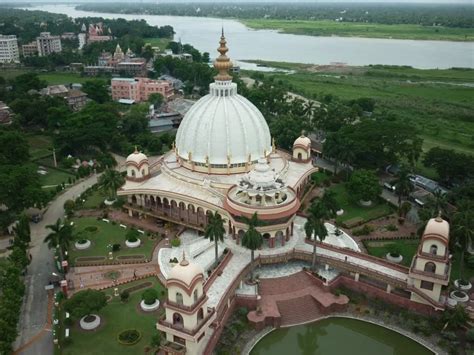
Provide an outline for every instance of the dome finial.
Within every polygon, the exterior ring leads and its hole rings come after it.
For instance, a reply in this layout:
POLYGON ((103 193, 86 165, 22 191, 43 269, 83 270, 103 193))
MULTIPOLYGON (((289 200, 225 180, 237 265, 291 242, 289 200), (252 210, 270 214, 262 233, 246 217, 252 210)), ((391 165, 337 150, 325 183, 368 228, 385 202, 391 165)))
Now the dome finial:
POLYGON ((442 222, 443 221, 442 217, 442 213, 441 208, 438 212, 438 214, 436 218, 434 219, 438 222, 442 222))
POLYGON ((182 261, 180 263, 181 266, 185 266, 189 265, 189 263, 186 259, 185 256, 185 252, 183 249, 183 254, 182 261))
POLYGON ((227 56, 226 54, 228 51, 226 44, 227 43, 224 34, 224 28, 222 27, 221 37, 219 43, 219 47, 217 50, 220 54, 214 62, 214 68, 219 71, 218 75, 213 78, 217 81, 231 81, 232 77, 229 75, 228 70, 232 68, 233 64, 227 56))
POLYGON ((134 153, 137 154, 138 154, 138 149, 136 144, 135 147, 134 153))

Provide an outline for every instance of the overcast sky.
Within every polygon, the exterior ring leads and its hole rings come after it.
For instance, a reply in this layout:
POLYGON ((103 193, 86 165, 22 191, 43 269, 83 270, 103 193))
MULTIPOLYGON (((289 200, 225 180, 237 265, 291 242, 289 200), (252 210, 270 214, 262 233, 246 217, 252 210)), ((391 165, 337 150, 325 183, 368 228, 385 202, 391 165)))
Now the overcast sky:
MULTIPOLYGON (((396 0, 398 1, 390 0, 304 0, 300 2, 329 3, 369 3, 425 3, 448 4, 474 4, 474 0, 396 0)), ((217 3, 236 2, 297 2, 294 0, 135 0, 134 3, 150 3, 171 2, 175 3, 192 2, 213 2, 217 3)), ((124 0, 52 0, 0 0, 0 3, 11 3, 20 2, 24 3, 43 2, 58 2, 62 3, 67 2, 73 3, 88 2, 98 3, 111 2, 109 3, 118 2, 131 2, 124 0)))

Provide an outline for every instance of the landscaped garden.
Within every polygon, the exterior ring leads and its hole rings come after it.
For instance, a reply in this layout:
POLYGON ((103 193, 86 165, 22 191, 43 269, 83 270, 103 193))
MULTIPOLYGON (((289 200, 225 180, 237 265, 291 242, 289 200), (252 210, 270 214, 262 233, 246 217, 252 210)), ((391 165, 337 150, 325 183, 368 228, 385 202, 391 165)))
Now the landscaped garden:
POLYGON ((100 325, 95 331, 87 331, 80 328, 78 319, 73 319, 73 324, 69 326, 70 330, 69 340, 63 340, 66 326, 60 328, 62 343, 63 343, 61 354, 141 354, 156 345, 156 340, 157 331, 155 325, 162 309, 151 312, 144 312, 139 308, 145 291, 152 289, 161 301, 166 297, 166 290, 154 276, 118 286, 119 297, 115 295, 114 288, 110 288, 104 291, 108 302, 105 306, 95 313, 100 317, 100 325), (120 297, 125 293, 129 297, 120 297))
POLYGON ((97 209, 101 207, 107 197, 108 197, 107 194, 102 188, 98 187, 97 189, 92 189, 86 193, 83 193, 82 196, 83 197, 85 201, 81 204, 81 208, 84 209, 97 209))
POLYGON ((420 239, 401 239, 399 240, 375 241, 365 241, 364 244, 369 254, 381 258, 385 258, 388 253, 397 253, 403 257, 401 264, 406 266, 410 266, 413 256, 415 255, 420 242, 420 239))
POLYGON ((351 200, 349 193, 346 188, 344 183, 333 185, 328 189, 335 193, 335 197, 340 206, 344 211, 344 213, 336 218, 336 222, 343 224, 350 224, 357 219, 358 223, 353 224, 361 224, 368 221, 388 215, 394 212, 394 208, 388 203, 381 200, 373 201, 372 206, 363 206, 351 200))
POLYGON ((83 217, 81 218, 74 218, 71 220, 74 224, 74 235, 77 243, 84 244, 86 240, 91 242, 89 247, 82 250, 80 245, 71 246, 69 252, 69 260, 72 265, 79 263, 89 264, 94 263, 101 263, 113 261, 125 261, 132 260, 136 261, 147 260, 151 260, 153 250, 158 240, 154 236, 147 233, 142 234, 128 227, 124 228, 113 221, 106 222, 106 221, 92 217, 83 217), (126 244, 127 239, 135 243, 140 239, 140 245, 135 247, 128 247, 126 244), (113 260, 109 260, 109 252, 113 253, 113 260))

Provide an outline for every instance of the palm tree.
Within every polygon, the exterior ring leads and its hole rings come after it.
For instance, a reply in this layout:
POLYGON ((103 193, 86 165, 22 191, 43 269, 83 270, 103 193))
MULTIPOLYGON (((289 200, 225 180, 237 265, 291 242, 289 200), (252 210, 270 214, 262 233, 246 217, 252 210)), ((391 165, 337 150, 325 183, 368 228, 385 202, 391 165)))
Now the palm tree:
POLYGON ((456 243, 460 248, 461 252, 460 261, 459 259, 460 267, 460 279, 464 281, 464 265, 465 261, 464 258, 465 252, 470 242, 472 242, 474 235, 474 213, 472 208, 466 208, 467 206, 460 205, 457 213, 453 217, 453 228, 454 234, 456 238, 456 243))
POLYGON ((44 240, 44 242, 47 243, 49 249, 57 248, 59 252, 59 256, 61 264, 64 259, 64 252, 68 247, 73 238, 72 233, 72 226, 68 224, 63 224, 60 218, 52 225, 47 225, 46 228, 50 229, 52 233, 49 233, 44 240))
POLYGON ((251 251, 251 269, 250 274, 251 280, 253 280, 254 256, 254 251, 261 247, 263 243, 263 238, 260 232, 257 231, 256 227, 259 223, 257 213, 254 213, 251 219, 247 221, 248 226, 248 230, 244 234, 241 241, 242 245, 251 251))
POLYGON ((210 215, 209 218, 208 223, 205 230, 205 238, 208 238, 215 243, 215 263, 217 266, 218 260, 218 243, 219 241, 223 242, 224 239, 225 229, 223 225, 224 222, 220 214, 216 211, 215 213, 210 215))
POLYGON ((109 196, 113 199, 117 198, 116 197, 116 192, 124 183, 124 179, 120 172, 110 169, 106 169, 104 173, 102 175, 99 180, 99 184, 108 192, 109 192, 109 196))
POLYGON ((306 236, 309 240, 313 234, 314 235, 313 246, 312 264, 311 268, 315 271, 316 259, 316 239, 319 239, 320 242, 323 242, 325 238, 328 234, 327 230, 324 224, 324 218, 327 218, 332 213, 320 200, 310 207, 309 212, 309 216, 307 221, 304 226, 306 236))
POLYGON ((397 178, 394 184, 395 188, 395 191, 398 197, 398 207, 400 210, 402 199, 402 197, 406 197, 412 192, 414 188, 413 184, 410 179, 410 176, 407 169, 403 168, 397 173, 397 178))

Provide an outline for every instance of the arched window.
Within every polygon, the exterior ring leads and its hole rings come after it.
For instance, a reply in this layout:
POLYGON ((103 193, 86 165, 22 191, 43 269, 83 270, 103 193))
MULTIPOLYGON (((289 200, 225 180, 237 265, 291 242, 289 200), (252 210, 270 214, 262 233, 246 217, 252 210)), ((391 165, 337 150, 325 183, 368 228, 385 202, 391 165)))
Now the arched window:
POLYGON ((204 317, 204 315, 203 308, 200 308, 197 314, 197 320, 199 321, 203 319, 204 317))
POLYGON ((131 171, 131 176, 134 177, 136 176, 135 171, 133 168, 131 171))
POLYGON ((437 251, 438 249, 437 245, 431 245, 430 248, 430 253, 434 255, 437 255, 437 251))
POLYGON ((143 168, 141 172, 143 177, 144 176, 147 174, 145 174, 145 170, 143 168))
POLYGON ((424 271, 426 272, 435 273, 436 269, 436 265, 432 262, 429 262, 425 264, 424 271))
POLYGON ((181 304, 182 306, 183 302, 183 295, 179 292, 177 292, 176 295, 176 303, 181 304))
POLYGON ((199 290, 195 289, 193 294, 194 300, 194 302, 197 302, 198 298, 198 291, 199 290))
POLYGON ((302 160, 302 154, 300 153, 298 153, 298 160, 302 160))

